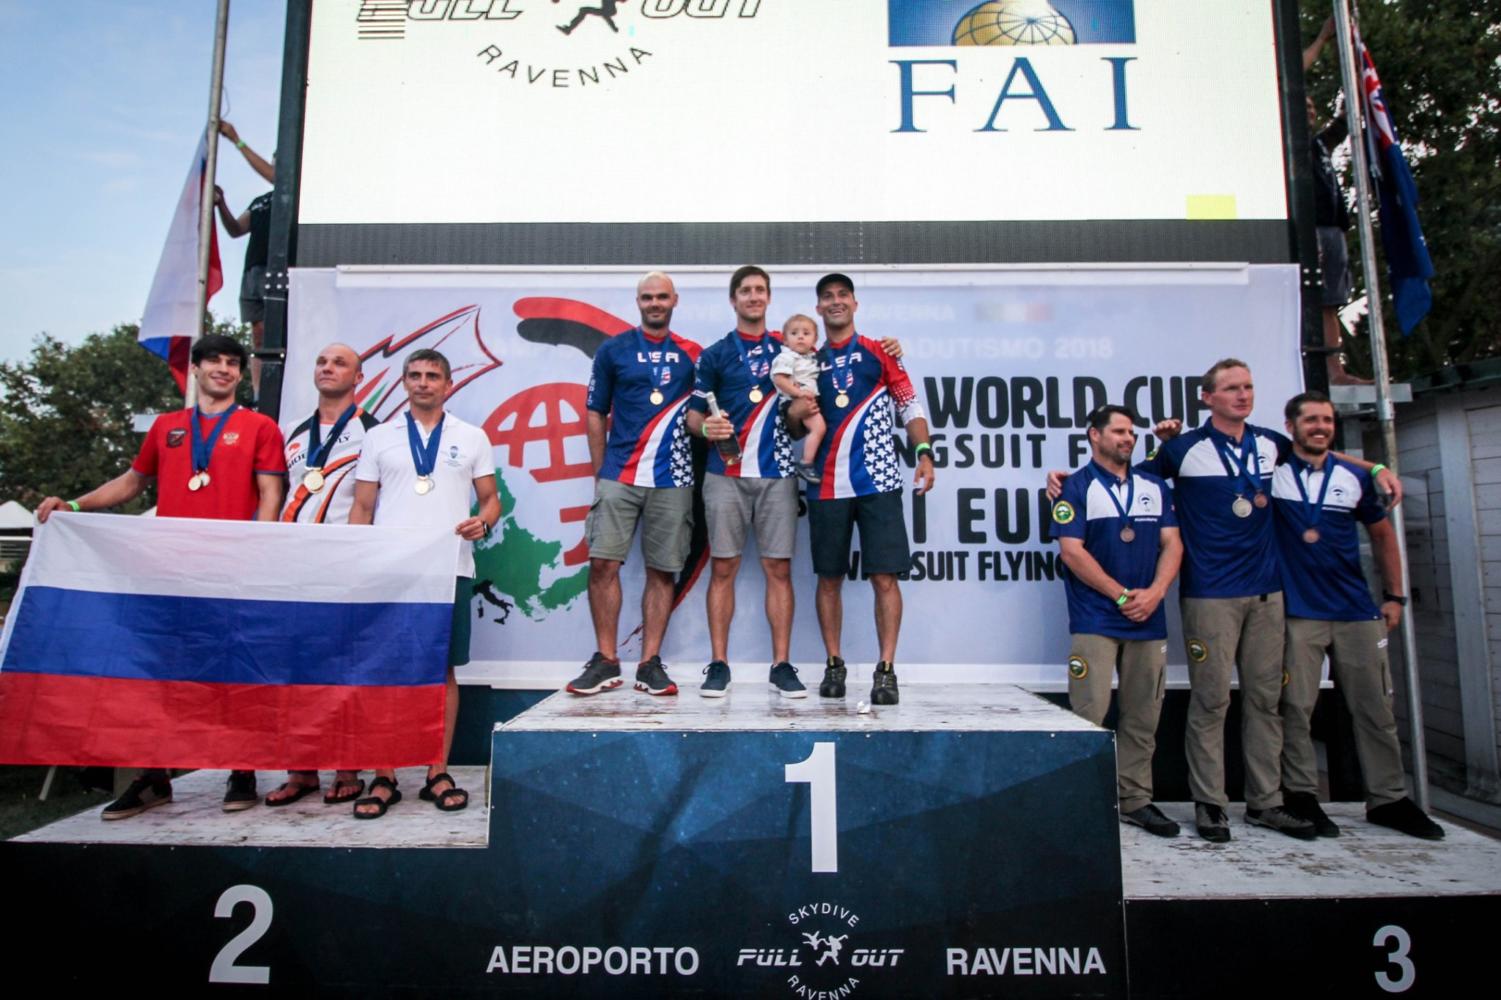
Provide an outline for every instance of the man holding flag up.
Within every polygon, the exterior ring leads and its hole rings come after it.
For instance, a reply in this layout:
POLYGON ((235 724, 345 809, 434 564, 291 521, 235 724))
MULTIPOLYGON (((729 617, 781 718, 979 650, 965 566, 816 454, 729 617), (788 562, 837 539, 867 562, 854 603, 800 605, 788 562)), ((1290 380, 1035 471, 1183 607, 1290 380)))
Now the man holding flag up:
MULTIPOLYGON (((157 482, 157 516, 272 521, 280 514, 286 468, 281 431, 269 417, 238 407, 235 398, 247 352, 237 341, 221 335, 208 335, 193 343, 190 360, 200 402, 194 407, 161 415, 153 423, 132 466, 120 476, 70 502, 51 496, 37 508, 37 521, 45 523, 55 510, 87 511, 106 510, 137 497, 153 477, 157 482)), ((106 820, 123 819, 172 800, 170 777, 164 768, 147 768, 101 816, 106 820)), ((225 812, 250 808, 258 802, 254 771, 233 771, 223 800, 225 812)))

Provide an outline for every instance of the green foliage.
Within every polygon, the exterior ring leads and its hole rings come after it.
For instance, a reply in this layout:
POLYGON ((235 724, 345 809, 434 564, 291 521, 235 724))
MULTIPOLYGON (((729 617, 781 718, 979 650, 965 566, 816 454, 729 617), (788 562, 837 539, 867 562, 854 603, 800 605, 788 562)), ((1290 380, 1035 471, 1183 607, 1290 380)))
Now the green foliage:
MULTIPOLYGON (((22 362, 0 363, 0 501, 13 499, 32 509, 49 494, 71 499, 123 473, 137 452, 142 437, 132 429, 134 414, 165 412, 183 406, 182 397, 165 362, 138 345, 136 325, 123 323, 107 334, 93 334, 73 348, 44 333, 36 339, 30 357, 22 362)), ((155 504, 153 486, 122 510, 134 514, 155 504)), ((248 345, 248 328, 220 323, 214 332, 236 337, 248 345)), ((240 389, 242 402, 248 400, 248 374, 240 389)))
MULTIPOLYGON (((1386 99, 1422 198, 1419 213, 1436 274, 1431 282, 1433 309, 1409 337, 1403 337, 1391 311, 1389 290, 1383 287, 1386 326, 1394 379, 1501 354, 1501 316, 1483 296, 1501 274, 1501 0, 1362 0, 1357 23, 1380 73, 1386 99)), ((1332 41, 1307 74, 1307 87, 1323 115, 1333 115, 1340 86, 1339 56, 1332 41)), ((1300 0, 1304 45, 1311 41, 1333 10, 1330 0, 1300 0)), ((1357 295, 1364 289, 1354 237, 1351 248, 1357 295)), ((1350 345, 1359 354, 1369 354, 1362 340, 1350 345)), ((1344 180, 1353 199, 1353 178, 1344 180)))

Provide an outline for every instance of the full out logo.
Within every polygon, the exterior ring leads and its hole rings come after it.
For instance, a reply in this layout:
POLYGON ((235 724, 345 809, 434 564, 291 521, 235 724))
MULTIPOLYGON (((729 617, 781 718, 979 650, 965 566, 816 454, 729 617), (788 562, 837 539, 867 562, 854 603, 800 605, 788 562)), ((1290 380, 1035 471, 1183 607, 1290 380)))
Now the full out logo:
POLYGON ((356 19, 359 39, 371 41, 399 41, 420 30, 458 31, 467 28, 476 40, 475 63, 501 81, 556 90, 590 89, 628 77, 659 58, 658 47, 672 43, 671 31, 662 30, 686 19, 732 23, 757 17, 765 0, 362 0, 356 19))
POLYGON ((800 905, 785 916, 790 933, 788 943, 771 947, 741 947, 735 965, 742 969, 771 969, 785 978, 786 986, 791 996, 819 1000, 849 996, 886 969, 897 967, 906 949, 861 947, 853 941, 861 918, 854 911, 836 902, 822 901, 800 905))
MULTIPOLYGON (((943 100, 973 113, 973 132, 1000 133, 1028 124, 1036 131, 1068 132, 1077 130, 1067 122, 1084 114, 1086 109, 1057 106, 1027 50, 1041 47, 1136 43, 1134 0, 888 0, 888 43, 893 47, 954 47, 965 51, 945 58, 892 58, 898 74, 898 133, 923 133, 934 127, 924 120, 923 110, 943 100), (960 93, 961 60, 977 47, 1011 60, 999 89, 987 89, 985 93, 960 93), (1020 108, 1030 105, 1029 116, 1020 108)), ((1109 110, 1105 131, 1140 131, 1130 120, 1127 69, 1135 56, 1101 56, 1098 72, 1099 102, 1109 110)))

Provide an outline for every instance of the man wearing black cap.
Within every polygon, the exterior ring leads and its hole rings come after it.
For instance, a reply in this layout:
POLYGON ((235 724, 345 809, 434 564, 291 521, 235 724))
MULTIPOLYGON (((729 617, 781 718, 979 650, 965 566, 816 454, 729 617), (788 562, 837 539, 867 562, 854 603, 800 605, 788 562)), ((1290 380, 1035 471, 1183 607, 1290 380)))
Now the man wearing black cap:
POLYGON ((878 343, 855 333, 854 318, 858 308, 853 281, 845 275, 832 272, 817 282, 817 312, 824 320, 826 340, 819 352, 818 405, 829 426, 814 463, 822 480, 808 488, 810 536, 814 567, 819 577, 816 606, 828 658, 820 696, 844 697, 846 670, 841 654, 842 584, 850 566, 850 549, 854 527, 860 527, 861 569, 869 578, 875 594, 875 620, 880 652, 870 699, 874 705, 897 705, 899 698, 894 663, 902 610, 898 575, 908 570, 911 560, 902 502, 902 474, 892 439, 893 415, 897 410, 916 455, 916 492, 927 493, 935 483, 926 418, 902 362, 884 353, 878 343))

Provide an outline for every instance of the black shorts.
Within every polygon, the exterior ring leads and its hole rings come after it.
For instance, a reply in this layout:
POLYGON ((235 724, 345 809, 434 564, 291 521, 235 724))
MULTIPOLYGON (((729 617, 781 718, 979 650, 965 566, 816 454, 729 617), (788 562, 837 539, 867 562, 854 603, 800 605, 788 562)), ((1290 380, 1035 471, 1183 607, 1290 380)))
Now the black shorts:
POLYGON ((853 530, 858 523, 861 554, 861 569, 864 573, 903 574, 910 569, 911 558, 902 502, 902 490, 849 498, 808 501, 810 544, 815 572, 822 577, 846 576, 850 569, 850 555, 853 530))

